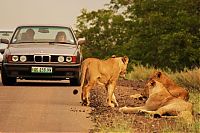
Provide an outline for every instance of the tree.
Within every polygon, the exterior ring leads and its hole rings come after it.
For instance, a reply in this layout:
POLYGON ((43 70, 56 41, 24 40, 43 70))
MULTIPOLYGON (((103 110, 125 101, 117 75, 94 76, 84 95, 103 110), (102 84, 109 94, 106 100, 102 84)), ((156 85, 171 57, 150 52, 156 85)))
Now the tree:
MULTIPOLYGON (((121 15, 116 14, 116 12, 112 10, 106 9, 96 11, 88 12, 86 10, 82 10, 82 15, 78 17, 77 22, 78 35, 85 36, 87 41, 87 45, 84 46, 84 56, 87 57, 94 57, 105 58, 114 54, 115 54, 119 55, 119 47, 122 48, 125 41, 126 43, 128 38, 124 35, 127 33, 123 27, 125 27, 123 21, 124 23, 124 17, 121 15)), ((120 54, 120 55, 124 54, 122 50, 120 54)))
POLYGON ((107 9, 102 9, 97 11, 87 12, 83 9, 82 15, 78 17, 77 26, 78 24, 79 33, 87 37, 88 43, 84 49, 88 56, 93 56, 105 58, 113 54, 120 55, 125 54, 129 56, 131 62, 138 62, 144 65, 148 64, 160 68, 169 68, 173 70, 181 70, 186 68, 200 67, 200 0, 125 0, 111 0, 107 9))

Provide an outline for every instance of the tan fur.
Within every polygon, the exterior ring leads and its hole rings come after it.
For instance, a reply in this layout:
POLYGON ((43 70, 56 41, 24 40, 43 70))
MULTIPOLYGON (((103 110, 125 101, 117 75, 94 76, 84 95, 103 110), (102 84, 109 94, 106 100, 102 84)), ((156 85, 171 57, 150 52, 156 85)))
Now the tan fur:
POLYGON ((188 122, 191 123, 193 122, 192 109, 192 104, 182 99, 172 96, 169 92, 164 86, 163 84, 155 80, 149 80, 149 81, 146 86, 148 88, 149 92, 149 97, 146 102, 144 106, 138 107, 123 107, 119 109, 120 112, 127 113, 134 113, 143 112, 151 114, 155 116, 155 117, 157 116, 161 117, 162 115, 167 114, 174 116, 179 116, 177 117, 182 118, 188 122))
MULTIPOLYGON (((161 82, 170 93, 171 95, 177 98, 180 98, 186 101, 188 101, 189 97, 189 94, 187 90, 182 87, 179 86, 164 73, 159 71, 155 71, 149 78, 149 80, 155 80, 161 82)), ((148 90, 145 90, 145 92, 148 96, 147 92, 148 94, 148 90)))
POLYGON ((83 61, 81 69, 81 83, 82 93, 81 97, 83 104, 84 105, 88 105, 90 104, 89 100, 90 90, 97 84, 104 85, 106 88, 108 92, 107 101, 109 106, 114 107, 114 103, 117 107, 118 105, 114 93, 113 94, 115 87, 116 89, 116 83, 119 77, 119 76, 124 77, 125 77, 126 70, 128 62, 128 60, 129 60, 127 56, 122 57, 118 57, 112 56, 113 57, 106 60, 102 60, 95 58, 87 58, 87 59, 83 61))

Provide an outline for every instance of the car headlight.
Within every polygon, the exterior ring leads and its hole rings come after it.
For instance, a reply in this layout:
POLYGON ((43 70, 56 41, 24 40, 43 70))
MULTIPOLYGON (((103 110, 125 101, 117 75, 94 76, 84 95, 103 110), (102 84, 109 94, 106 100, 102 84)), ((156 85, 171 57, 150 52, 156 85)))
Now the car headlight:
POLYGON ((27 61, 27 60, 26 56, 20 56, 20 61, 23 62, 27 61))
POLYGON ((13 62, 17 62, 19 59, 19 57, 17 56, 12 56, 12 60, 13 62))
POLYGON ((64 57, 63 56, 59 56, 58 58, 58 62, 64 62, 64 57))
POLYGON ((67 58, 66 56, 66 62, 71 62, 72 61, 72 57, 68 56, 67 58))

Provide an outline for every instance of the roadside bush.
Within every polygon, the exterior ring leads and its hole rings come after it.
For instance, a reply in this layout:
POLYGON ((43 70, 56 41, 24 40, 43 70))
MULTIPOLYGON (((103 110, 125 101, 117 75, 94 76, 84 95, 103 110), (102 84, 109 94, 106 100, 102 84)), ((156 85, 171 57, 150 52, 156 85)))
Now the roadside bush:
POLYGON ((196 68, 192 70, 186 69, 180 72, 173 72, 169 69, 164 71, 164 70, 159 69, 155 69, 154 67, 145 66, 141 65, 132 65, 132 71, 127 74, 127 78, 130 80, 147 80, 150 74, 154 72, 156 70, 162 71, 166 73, 178 84, 186 88, 190 91, 200 91, 200 68, 196 68))
POLYGON ((192 70, 184 69, 186 70, 179 72, 181 73, 174 73, 172 76, 172 77, 175 81, 176 82, 181 85, 185 87, 190 90, 195 90, 200 91, 200 68, 196 68, 192 70))
POLYGON ((147 80, 150 74, 154 72, 153 71, 157 70, 156 69, 152 67, 150 67, 147 65, 148 66, 138 65, 132 65, 132 71, 127 74, 127 78, 130 80, 147 80))

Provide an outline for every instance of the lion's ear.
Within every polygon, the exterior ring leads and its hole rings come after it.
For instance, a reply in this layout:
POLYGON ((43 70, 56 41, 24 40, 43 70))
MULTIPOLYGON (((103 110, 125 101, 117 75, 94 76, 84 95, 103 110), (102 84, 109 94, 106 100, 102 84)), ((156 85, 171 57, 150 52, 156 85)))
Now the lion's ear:
POLYGON ((122 57, 122 61, 124 64, 128 63, 129 58, 127 56, 123 56, 125 57, 122 57))
POLYGON ((156 72, 158 73, 156 74, 158 78, 160 78, 162 74, 162 72, 158 71, 160 72, 156 72))

